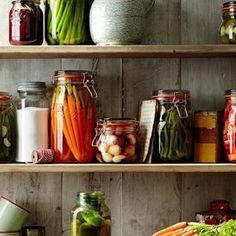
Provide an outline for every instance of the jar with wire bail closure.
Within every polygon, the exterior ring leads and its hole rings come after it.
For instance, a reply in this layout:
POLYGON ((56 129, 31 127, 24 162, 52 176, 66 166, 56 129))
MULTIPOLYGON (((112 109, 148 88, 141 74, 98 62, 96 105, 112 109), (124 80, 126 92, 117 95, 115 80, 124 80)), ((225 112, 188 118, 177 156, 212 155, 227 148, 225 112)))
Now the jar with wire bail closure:
POLYGON ((153 162, 183 162, 190 161, 192 157, 192 118, 190 104, 190 98, 189 91, 181 90, 159 90, 154 92, 153 99, 157 99, 157 117, 155 139, 154 155, 153 162))
POLYGON ((94 88, 94 82, 92 79, 92 73, 87 71, 55 71, 53 79, 55 86, 53 94, 51 109, 51 147, 55 153, 55 162, 72 162, 89 163, 93 161, 94 153, 94 149, 92 146, 92 142, 94 135, 94 131, 96 120, 96 110, 95 99, 97 98, 97 94, 94 88))
POLYGON ((97 133, 93 143, 97 147, 96 152, 96 158, 99 162, 112 163, 128 163, 137 162, 138 155, 137 154, 137 135, 139 124, 135 119, 129 118, 105 118, 97 121, 97 133))

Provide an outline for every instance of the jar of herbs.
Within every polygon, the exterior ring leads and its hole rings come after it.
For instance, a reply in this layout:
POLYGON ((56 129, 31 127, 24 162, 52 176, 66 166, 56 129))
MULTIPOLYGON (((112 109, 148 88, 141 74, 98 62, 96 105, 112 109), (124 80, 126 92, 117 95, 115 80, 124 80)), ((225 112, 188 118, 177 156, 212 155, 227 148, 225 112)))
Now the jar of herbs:
POLYGON ((181 90, 159 90, 154 92, 153 99, 157 99, 157 114, 158 114, 156 123, 155 146, 154 148, 156 157, 154 155, 154 162, 183 162, 190 161, 192 157, 192 117, 190 105, 190 96, 189 91, 181 90))
POLYGON ((15 159, 16 149, 16 118, 15 109, 11 100, 11 96, 7 93, 3 92, 0 92, 0 144, 0 162, 11 162, 15 159))
POLYGON ((40 7, 40 0, 16 0, 12 2, 12 7, 9 13, 9 41, 11 45, 41 45, 43 42, 43 15, 42 11, 40 7))
POLYGON ((76 205, 72 210, 70 216, 70 236, 76 236, 80 235, 87 236, 97 235, 102 236, 111 236, 111 214, 109 209, 105 203, 105 196, 103 192, 81 192, 77 194, 76 205))
POLYGON ((228 1, 230 2, 226 2, 223 4, 222 23, 220 29, 220 38, 222 43, 225 44, 235 44, 236 42, 236 1, 228 1))

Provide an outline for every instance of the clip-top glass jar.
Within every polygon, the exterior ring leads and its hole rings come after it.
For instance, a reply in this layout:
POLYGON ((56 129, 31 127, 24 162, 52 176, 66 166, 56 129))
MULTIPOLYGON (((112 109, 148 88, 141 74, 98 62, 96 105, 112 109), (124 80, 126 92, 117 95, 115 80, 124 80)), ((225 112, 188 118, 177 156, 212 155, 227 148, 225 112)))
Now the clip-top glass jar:
POLYGON ((92 73, 87 71, 55 71, 54 78, 55 87, 53 95, 51 110, 51 146, 55 153, 55 162, 75 162, 88 163, 93 161, 94 153, 94 149, 92 146, 92 142, 94 135, 94 131, 96 120, 96 110, 95 99, 97 94, 94 88, 94 82, 92 79, 92 73))
POLYGON ((190 104, 190 98, 189 91, 181 90, 159 90, 154 92, 154 96, 152 98, 158 101, 157 105, 158 113, 156 125, 155 144, 154 151, 155 149, 156 160, 154 157, 154 162, 180 162, 189 161, 192 157, 192 118, 190 104))
POLYGON ((16 0, 12 2, 12 7, 9 13, 9 40, 10 44, 15 45, 41 45, 43 42, 43 15, 42 11, 39 5, 41 0, 16 0))
POLYGON ((225 2, 223 5, 223 10, 222 15, 223 13, 222 20, 223 20, 220 29, 220 38, 222 43, 227 44, 235 44, 236 42, 236 1, 228 1, 230 2, 225 2))
POLYGON ((134 119, 126 118, 114 119, 106 118, 97 122, 97 134, 94 141, 97 148, 96 159, 100 162, 112 163, 131 162, 137 162, 137 140, 138 122, 134 119))
POLYGON ((16 118, 15 109, 11 101, 11 97, 9 94, 4 92, 0 92, 0 144, 0 162, 11 162, 15 159, 16 149, 16 118))
POLYGON ((224 148, 226 157, 229 162, 236 162, 236 89, 231 89, 233 90, 226 90, 224 95, 225 101, 224 120, 224 129, 223 134, 224 144, 224 148))
POLYGON ((104 201, 104 192, 82 192, 77 194, 77 204, 71 212, 70 220, 71 218, 70 227, 70 236, 111 236, 111 214, 109 209, 106 205, 104 201))
POLYGON ((48 130, 49 128, 48 124, 49 118, 49 101, 46 95, 46 84, 43 82, 21 82, 18 86, 17 114, 17 132, 18 136, 17 143, 17 155, 16 162, 32 162, 32 151, 39 149, 48 149, 49 143, 49 134, 48 130))

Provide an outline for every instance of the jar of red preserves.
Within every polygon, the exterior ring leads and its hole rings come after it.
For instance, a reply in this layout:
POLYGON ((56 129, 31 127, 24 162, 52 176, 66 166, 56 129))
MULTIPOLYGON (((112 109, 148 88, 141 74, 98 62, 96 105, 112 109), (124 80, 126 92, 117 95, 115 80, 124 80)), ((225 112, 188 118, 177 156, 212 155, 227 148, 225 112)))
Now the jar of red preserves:
POLYGON ((92 79, 92 73, 85 71, 56 71, 53 77, 55 86, 53 94, 51 110, 51 147, 55 152, 55 162, 73 162, 88 163, 93 161, 94 153, 94 149, 92 146, 92 142, 94 135, 94 131, 96 120, 96 112, 95 99, 97 94, 94 88, 94 82, 92 79))
POLYGON ((236 162, 236 92, 235 88, 230 90, 226 90, 224 95, 225 101, 224 120, 224 129, 223 133, 224 141, 224 146, 225 154, 227 161, 232 162, 236 162))
POLYGON ((16 0, 12 2, 12 7, 9 13, 9 41, 11 45, 41 45, 43 42, 43 14, 40 8, 40 0, 16 0))

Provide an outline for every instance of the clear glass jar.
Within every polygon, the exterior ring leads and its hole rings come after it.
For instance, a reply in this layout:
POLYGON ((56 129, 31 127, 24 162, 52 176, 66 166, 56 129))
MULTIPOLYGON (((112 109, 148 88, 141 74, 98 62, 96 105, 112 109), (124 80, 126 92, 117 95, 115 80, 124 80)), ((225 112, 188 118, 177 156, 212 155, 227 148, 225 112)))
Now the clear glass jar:
POLYGON ((95 145, 97 148, 96 159, 100 162, 112 163, 131 162, 137 162, 137 142, 138 122, 134 119, 127 118, 121 119, 114 119, 106 118, 98 121, 97 126, 97 135, 95 138, 95 145))
POLYGON ((227 161, 232 162, 236 162, 236 89, 231 89, 233 90, 226 90, 224 96, 225 100, 224 119, 224 129, 223 134, 224 146, 225 154, 227 161))
POLYGON ((16 162, 32 162, 32 153, 33 151, 41 148, 48 149, 49 143, 49 128, 48 124, 49 116, 49 101, 46 95, 46 84, 43 82, 23 82, 18 84, 17 114, 17 132, 18 136, 17 143, 17 155, 16 162))
POLYGON ((46 30, 45 34, 46 40, 49 45, 70 45, 83 44, 87 43, 89 34, 88 25, 89 5, 89 1, 85 0, 53 0, 45 2, 45 26, 46 30))
POLYGON ((16 150, 16 118, 15 109, 13 105, 11 100, 11 96, 7 93, 3 92, 0 92, 0 144, 0 161, 1 163, 8 162, 12 162, 15 160, 16 150))
POLYGON ((155 143, 155 147, 154 147, 156 158, 154 158, 155 162, 181 162, 190 161, 192 158, 192 152, 193 148, 192 139, 192 115, 190 105, 190 98, 189 91, 181 90, 159 90, 154 92, 153 99, 157 99, 157 104, 158 113, 156 125, 155 143))
POLYGON ((94 88, 94 82, 92 79, 92 73, 85 71, 56 71, 53 78, 55 85, 51 108, 51 147, 55 152, 55 162, 75 162, 88 163, 93 161, 94 153, 94 149, 92 146, 92 142, 94 135, 94 131, 96 120, 96 110, 95 99, 97 94, 94 88))
POLYGON ((71 212, 70 221, 70 236, 111 236, 111 214, 109 208, 105 205, 104 198, 104 193, 100 192, 82 192, 77 194, 77 203, 71 212))
POLYGON ((220 38, 222 43, 225 44, 235 44, 236 42, 236 1, 228 1, 230 2, 225 2, 223 5, 222 19, 222 23, 220 29, 220 38))
POLYGON ((16 0, 12 2, 12 7, 9 13, 9 41, 11 45, 41 45, 43 42, 43 15, 42 11, 39 5, 41 0, 16 0))

